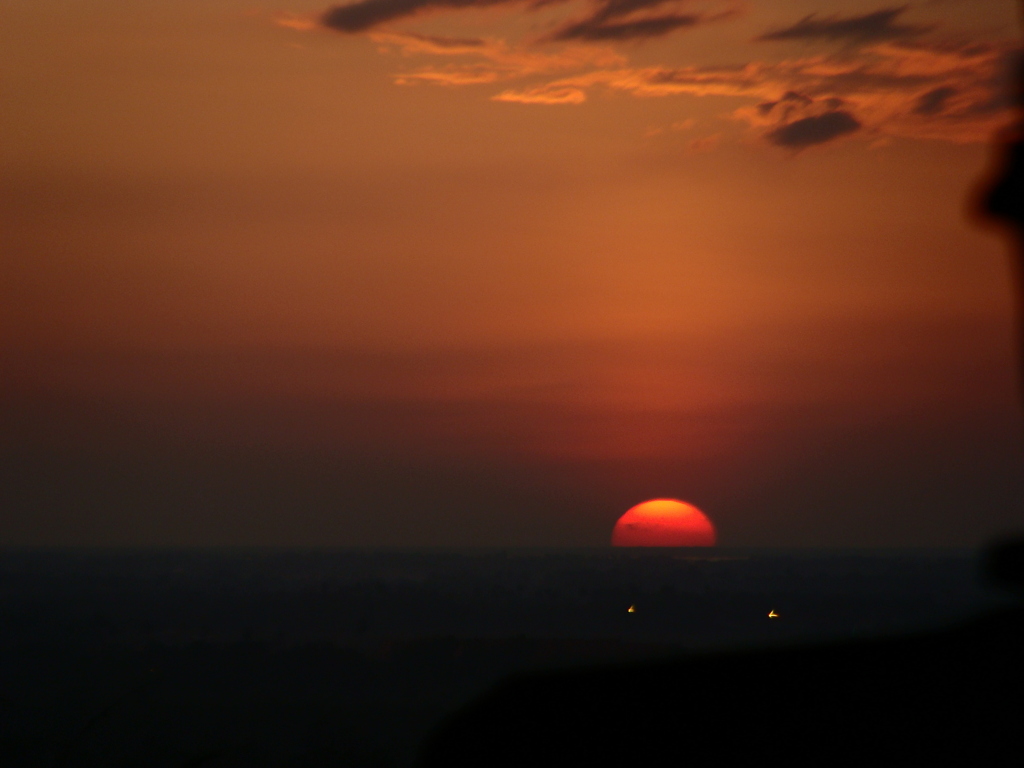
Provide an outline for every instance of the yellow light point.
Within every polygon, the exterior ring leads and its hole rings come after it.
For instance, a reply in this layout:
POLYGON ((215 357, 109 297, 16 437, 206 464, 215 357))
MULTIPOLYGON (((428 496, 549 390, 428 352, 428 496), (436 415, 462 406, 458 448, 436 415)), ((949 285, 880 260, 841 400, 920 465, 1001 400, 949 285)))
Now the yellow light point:
POLYGON ((635 613, 636 611, 635 605, 631 605, 627 610, 628 613, 635 613))
POLYGON ((777 614, 772 608, 768 614, 769 619, 770 618, 779 618, 779 614, 777 614))

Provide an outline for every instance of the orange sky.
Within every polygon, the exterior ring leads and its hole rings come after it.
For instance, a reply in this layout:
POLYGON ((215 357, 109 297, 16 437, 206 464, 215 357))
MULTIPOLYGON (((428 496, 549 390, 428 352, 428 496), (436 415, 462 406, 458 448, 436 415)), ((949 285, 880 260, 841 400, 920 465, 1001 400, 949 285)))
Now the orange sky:
POLYGON ((1009 2, 929 2, 901 8, 858 2, 661 2, 443 3, 370 0, 333 11, 324 3, 18 2, 0 7, 0 320, 8 509, 0 541, 17 543, 604 544, 617 515, 643 498, 670 496, 694 501, 717 522, 723 544, 974 544, 1020 521, 1022 477, 1006 244, 967 220, 968 196, 987 164, 990 137, 1007 121, 1006 78, 1017 44, 1015 7, 1009 2))

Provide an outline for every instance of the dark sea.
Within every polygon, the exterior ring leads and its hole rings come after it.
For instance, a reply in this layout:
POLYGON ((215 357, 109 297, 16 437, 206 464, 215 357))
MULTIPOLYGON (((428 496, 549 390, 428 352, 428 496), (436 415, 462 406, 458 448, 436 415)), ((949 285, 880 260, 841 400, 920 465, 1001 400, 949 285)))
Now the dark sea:
POLYGON ((904 633, 948 625, 997 607, 1002 599, 981 580, 976 552, 946 550, 592 550, 340 551, 210 550, 0 551, 0 766, 409 766, 424 735, 452 711, 506 676, 533 670, 661 657, 676 654, 904 633))

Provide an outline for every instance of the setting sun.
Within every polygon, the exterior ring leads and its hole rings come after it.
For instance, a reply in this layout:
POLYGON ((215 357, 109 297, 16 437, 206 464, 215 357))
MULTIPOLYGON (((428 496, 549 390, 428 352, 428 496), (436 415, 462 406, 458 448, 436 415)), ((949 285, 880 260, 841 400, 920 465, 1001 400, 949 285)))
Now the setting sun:
POLYGON ((612 532, 612 545, 617 546, 650 546, 657 547, 680 546, 713 546, 716 542, 716 530, 707 516, 693 505, 673 499, 653 499, 634 506, 619 518, 612 532))

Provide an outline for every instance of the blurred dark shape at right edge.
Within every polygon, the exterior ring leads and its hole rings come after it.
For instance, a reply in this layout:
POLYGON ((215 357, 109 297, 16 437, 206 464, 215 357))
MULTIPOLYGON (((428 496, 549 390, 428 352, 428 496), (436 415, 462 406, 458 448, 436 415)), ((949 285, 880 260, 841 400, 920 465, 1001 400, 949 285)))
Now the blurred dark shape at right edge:
MULTIPOLYGON (((792 766, 1021 765, 1024 761, 1024 608, 1019 603, 948 629, 879 639, 742 651, 683 655, 663 661, 538 673, 510 678, 448 718, 425 742, 419 755, 422 768, 625 765, 634 766, 691 765, 743 766, 776 761, 792 766)), ((1014 237, 1020 379, 1024 387, 1024 120, 1020 120, 1003 138, 994 172, 975 201, 975 212, 1008 228, 1014 237)), ((1024 599, 1024 538, 1017 536, 995 542, 982 557, 983 576, 994 586, 1024 599)), ((1024 104, 1024 70, 1018 83, 1017 104, 1024 104)))
MULTIPOLYGON (((1018 62, 1018 70, 1013 97, 1016 113, 1014 123, 996 142, 995 161, 987 179, 982 180, 972 211, 983 222, 991 222, 1002 226, 1010 237, 1013 254, 1013 278, 1016 297, 1018 378, 1018 387, 1024 405, 1024 59, 1018 62)), ((1024 536, 1017 535, 994 542, 984 556, 985 575, 994 586, 1024 596, 1024 536)))

